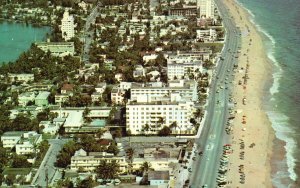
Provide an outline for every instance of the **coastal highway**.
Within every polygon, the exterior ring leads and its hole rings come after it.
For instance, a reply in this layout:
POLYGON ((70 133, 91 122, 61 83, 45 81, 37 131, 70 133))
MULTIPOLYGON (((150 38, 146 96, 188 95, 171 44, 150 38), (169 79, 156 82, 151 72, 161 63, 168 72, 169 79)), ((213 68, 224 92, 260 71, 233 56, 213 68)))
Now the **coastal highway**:
POLYGON ((228 116, 229 95, 230 95, 231 83, 234 79, 233 74, 233 67, 237 60, 235 57, 237 51, 240 46, 240 38, 239 34, 240 32, 233 21, 230 17, 227 9, 220 0, 215 0, 223 20, 224 25, 226 29, 226 43, 221 54, 224 60, 219 60, 215 72, 214 78, 211 83, 210 94, 208 99, 207 114, 202 132, 199 139, 194 140, 196 141, 198 151, 203 151, 203 156, 198 156, 195 162, 194 161, 192 172, 190 178, 190 188, 199 188, 204 187, 213 188, 218 186, 216 180, 222 152, 222 147, 228 138, 225 134, 225 127, 228 116))

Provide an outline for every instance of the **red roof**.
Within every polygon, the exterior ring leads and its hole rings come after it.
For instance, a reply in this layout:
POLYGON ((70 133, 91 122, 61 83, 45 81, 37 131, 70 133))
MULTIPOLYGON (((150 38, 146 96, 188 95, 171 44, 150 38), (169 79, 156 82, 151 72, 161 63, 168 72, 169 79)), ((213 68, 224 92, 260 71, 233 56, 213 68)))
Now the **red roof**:
POLYGON ((73 91, 73 86, 74 88, 73 84, 64 84, 61 89, 62 90, 69 91, 73 91))

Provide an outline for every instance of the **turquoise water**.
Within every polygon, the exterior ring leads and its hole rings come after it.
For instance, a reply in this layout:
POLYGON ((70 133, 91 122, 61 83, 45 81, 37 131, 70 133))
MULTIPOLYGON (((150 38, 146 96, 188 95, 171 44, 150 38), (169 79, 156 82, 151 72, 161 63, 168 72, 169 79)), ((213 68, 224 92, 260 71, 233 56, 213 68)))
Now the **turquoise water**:
POLYGON ((48 27, 38 27, 40 28, 29 26, 24 25, 26 24, 17 23, 13 23, 3 22, 5 23, 0 23, 0 64, 4 62, 7 62, 16 60, 22 52, 28 50, 32 43, 36 41, 44 41, 47 33, 50 33, 50 28, 48 27))
POLYGON ((264 37, 266 50, 270 59, 273 63, 275 68, 273 75, 269 75, 275 80, 271 84, 269 100, 266 106, 268 115, 272 123, 272 125, 276 133, 276 137, 286 143, 284 147, 286 153, 284 161, 272 161, 274 166, 276 166, 276 170, 272 175, 272 182, 275 187, 300 187, 300 105, 300 50, 300 20, 300 0, 237 0, 246 8, 247 8, 252 16, 252 19, 263 34, 264 37))

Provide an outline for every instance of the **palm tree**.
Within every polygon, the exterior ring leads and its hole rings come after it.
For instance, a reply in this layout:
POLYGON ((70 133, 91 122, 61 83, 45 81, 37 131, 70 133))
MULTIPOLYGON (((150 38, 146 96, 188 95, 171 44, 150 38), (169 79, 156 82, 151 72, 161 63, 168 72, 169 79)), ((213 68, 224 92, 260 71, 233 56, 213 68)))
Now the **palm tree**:
POLYGON ((114 160, 110 162, 108 162, 105 160, 101 160, 100 164, 95 170, 99 178, 104 179, 115 179, 117 176, 120 170, 119 168, 120 168, 119 164, 114 160))
POLYGON ((134 149, 132 148, 128 148, 126 151, 128 158, 130 162, 128 166, 128 172, 131 173, 132 171, 132 165, 133 161, 134 149))
POLYGON ((201 121, 204 115, 203 109, 202 108, 198 108, 194 114, 195 118, 200 119, 200 121, 201 121))
POLYGON ((141 171, 145 174, 147 175, 149 170, 151 166, 152 165, 148 162, 144 162, 140 167, 140 171, 141 171))
POLYGON ((149 124, 145 124, 144 129, 147 133, 150 129, 150 128, 149 124))
POLYGON ((174 128, 176 133, 176 129, 178 126, 177 121, 175 121, 171 123, 173 124, 170 125, 171 130, 172 129, 174 128))
POLYGON ((162 126, 165 122, 165 119, 163 117, 159 117, 157 123, 158 123, 161 128, 162 126))

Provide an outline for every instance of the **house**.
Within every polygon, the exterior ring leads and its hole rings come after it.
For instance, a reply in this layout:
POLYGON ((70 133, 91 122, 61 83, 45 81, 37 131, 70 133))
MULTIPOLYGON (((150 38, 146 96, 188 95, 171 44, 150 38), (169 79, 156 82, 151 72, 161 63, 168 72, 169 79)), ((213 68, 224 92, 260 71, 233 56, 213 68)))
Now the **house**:
POLYGON ((162 187, 164 185, 165 185, 164 187, 167 188, 169 183, 170 179, 169 171, 149 171, 148 174, 148 181, 150 182, 150 186, 157 186, 162 187))
POLYGON ((49 102, 48 103, 48 98, 50 94, 50 92, 44 91, 42 92, 40 92, 35 99, 35 105, 40 106, 48 106, 49 102))
POLYGON ((103 94, 107 86, 108 85, 104 82, 100 82, 102 83, 97 84, 95 88, 96 92, 101 93, 99 94, 103 94))
POLYGON ((33 92, 26 92, 24 93, 20 93, 22 94, 18 95, 18 100, 19 106, 24 106, 22 107, 28 106, 26 105, 30 102, 33 102, 35 99, 35 93, 33 92))
POLYGON ((134 78, 138 77, 142 77, 145 76, 145 70, 143 66, 141 65, 137 65, 134 71, 133 72, 133 76, 134 78))
POLYGON ((95 92, 91 94, 92 102, 99 102, 102 97, 102 94, 98 92, 95 92))
POLYGON ((116 74, 115 75, 115 79, 119 82, 123 81, 123 74, 122 73, 118 73, 116 74))
POLYGON ((55 94, 55 104, 60 104, 65 102, 68 101, 70 96, 67 94, 55 94))
POLYGON ((68 83, 64 84, 63 85, 61 89, 61 94, 73 95, 71 94, 73 94, 74 86, 73 84, 66 84, 68 83))
POLYGON ((19 139, 20 141, 24 132, 22 131, 11 131, 9 132, 5 132, 1 137, 1 141, 3 145, 4 148, 11 148, 16 147, 14 146, 18 143, 19 139))
POLYGON ((156 54, 145 54, 143 57, 143 61, 147 63, 147 62, 151 61, 156 60, 156 59, 158 55, 156 54))
POLYGON ((37 133, 37 132, 34 131, 24 132, 22 139, 18 141, 18 143, 16 145, 16 154, 21 155, 34 153, 36 149, 36 147, 42 140, 42 135, 37 133))

